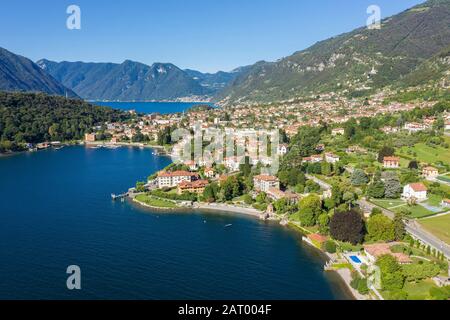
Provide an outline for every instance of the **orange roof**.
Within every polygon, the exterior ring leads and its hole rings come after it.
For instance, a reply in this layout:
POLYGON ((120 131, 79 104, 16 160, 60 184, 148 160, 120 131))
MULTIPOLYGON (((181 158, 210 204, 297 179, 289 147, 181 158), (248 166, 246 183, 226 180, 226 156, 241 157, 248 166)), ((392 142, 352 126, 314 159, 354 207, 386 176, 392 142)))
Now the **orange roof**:
POLYGON ((318 234, 309 234, 308 237, 310 240, 320 243, 322 243, 328 240, 329 239, 325 236, 318 234))
POLYGON ((158 173, 158 177, 177 177, 184 176, 195 177, 199 175, 196 173, 185 171, 178 171, 170 172, 162 171, 158 173))
POLYGON ((377 258, 384 255, 390 255, 394 257, 398 262, 403 263, 411 263, 412 261, 408 255, 401 253, 393 253, 391 250, 391 245, 386 243, 379 243, 381 244, 376 244, 368 245, 364 246, 365 251, 369 254, 376 258, 377 258))
POLYGON ((424 167, 423 170, 426 171, 434 171, 432 172, 437 171, 439 170, 433 167, 429 166, 428 167, 424 167))
POLYGON ((198 188, 202 188, 206 187, 209 183, 208 180, 198 180, 196 181, 190 182, 184 181, 179 184, 179 186, 181 189, 198 188))
POLYGON ((389 156, 388 157, 384 157, 384 161, 388 161, 399 162, 400 160, 400 158, 399 157, 389 156))
POLYGON ((254 179, 265 181, 271 182, 272 181, 278 181, 278 178, 274 176, 268 175, 257 175, 259 176, 255 176, 254 179))
POLYGON ((422 183, 411 183, 410 186, 415 192, 420 192, 427 191, 427 187, 422 183))

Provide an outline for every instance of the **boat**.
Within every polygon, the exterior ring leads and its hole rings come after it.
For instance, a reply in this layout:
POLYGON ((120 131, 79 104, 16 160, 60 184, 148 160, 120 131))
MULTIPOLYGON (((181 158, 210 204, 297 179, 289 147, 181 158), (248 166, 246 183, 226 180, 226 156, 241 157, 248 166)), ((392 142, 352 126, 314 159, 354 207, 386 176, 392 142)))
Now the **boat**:
POLYGON ((225 225, 225 228, 231 227, 232 225, 233 224, 229 224, 225 225))

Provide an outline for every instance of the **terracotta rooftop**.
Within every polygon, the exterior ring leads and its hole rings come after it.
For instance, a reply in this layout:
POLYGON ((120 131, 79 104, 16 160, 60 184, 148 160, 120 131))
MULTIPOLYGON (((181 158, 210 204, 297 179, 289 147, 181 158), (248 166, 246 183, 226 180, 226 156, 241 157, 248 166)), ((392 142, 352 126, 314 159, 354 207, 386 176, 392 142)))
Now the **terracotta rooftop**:
POLYGON ((420 192, 427 191, 427 187, 422 183, 411 183, 409 186, 416 192, 420 192))
POLYGON ((255 176, 254 179, 265 181, 271 182, 274 181, 278 181, 278 178, 274 176, 268 175, 257 175, 259 176, 255 176))
POLYGON ((195 177, 199 175, 196 173, 185 171, 178 171, 170 172, 162 171, 158 173, 158 177, 177 177, 184 176, 195 177))

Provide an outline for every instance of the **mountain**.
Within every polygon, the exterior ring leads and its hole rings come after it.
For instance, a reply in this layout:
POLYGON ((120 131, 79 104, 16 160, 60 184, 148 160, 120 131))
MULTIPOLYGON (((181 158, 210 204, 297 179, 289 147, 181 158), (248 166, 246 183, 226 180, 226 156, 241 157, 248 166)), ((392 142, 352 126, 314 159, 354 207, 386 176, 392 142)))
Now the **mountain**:
POLYGON ((397 82, 406 77, 450 44, 450 0, 431 0, 384 20, 379 30, 364 27, 315 44, 311 47, 275 62, 259 62, 232 81, 228 87, 217 95, 217 99, 226 104, 246 101, 253 102, 268 102, 291 99, 296 97, 327 92, 341 92, 352 96, 363 95, 397 82))
POLYGON ((200 83, 204 87, 208 89, 213 93, 219 92, 225 88, 230 83, 249 68, 250 66, 245 67, 241 67, 229 72, 220 71, 216 73, 203 73, 199 71, 193 70, 188 69, 184 70, 189 76, 200 83))
POLYGON ((0 91, 41 92, 53 95, 67 95, 71 97, 78 97, 75 93, 58 82, 32 61, 22 56, 13 53, 0 47, 0 91))
POLYGON ((128 60, 120 64, 109 63, 55 62, 43 59, 37 62, 40 67, 66 86, 70 88, 84 99, 95 100, 143 101, 156 100, 175 100, 181 98, 197 96, 204 96, 210 93, 209 89, 202 86, 184 71, 172 64, 155 63, 151 66, 128 60))

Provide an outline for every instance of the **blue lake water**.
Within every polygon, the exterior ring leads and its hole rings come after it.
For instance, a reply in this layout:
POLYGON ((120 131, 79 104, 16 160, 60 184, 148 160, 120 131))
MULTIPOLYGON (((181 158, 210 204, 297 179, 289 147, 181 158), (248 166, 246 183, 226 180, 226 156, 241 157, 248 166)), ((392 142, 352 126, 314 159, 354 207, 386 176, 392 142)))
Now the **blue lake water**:
POLYGON ((151 150, 134 148, 104 149, 93 149, 77 146, 54 150, 0 157, 0 220, 0 299, 344 299, 349 298, 336 275, 323 272, 323 260, 319 253, 303 244, 298 233, 272 223, 266 223, 250 217, 223 213, 182 212, 167 214, 150 212, 131 203, 113 202, 109 194, 125 191, 136 182, 170 163, 168 158, 153 155, 151 150), (81 267, 82 291, 69 291, 66 287, 66 270, 69 265, 77 265, 81 267))
POLYGON ((208 103, 189 103, 167 102, 103 102, 97 101, 91 103, 101 106, 107 106, 115 109, 128 110, 135 110, 140 113, 147 113, 145 114, 153 113, 157 113, 164 114, 184 112, 193 106, 198 105, 213 105, 208 103))

